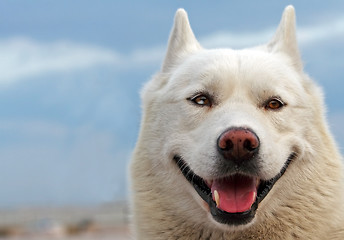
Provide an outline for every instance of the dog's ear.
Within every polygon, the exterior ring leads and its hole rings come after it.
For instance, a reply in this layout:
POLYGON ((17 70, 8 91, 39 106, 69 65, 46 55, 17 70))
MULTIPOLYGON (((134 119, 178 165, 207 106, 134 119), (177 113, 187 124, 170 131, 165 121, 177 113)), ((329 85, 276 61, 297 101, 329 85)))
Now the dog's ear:
POLYGON ((303 66, 299 51, 296 34, 296 23, 295 10, 293 6, 290 5, 285 8, 279 26, 272 41, 267 45, 269 51, 274 52, 282 52, 287 55, 292 59, 294 67, 298 70, 302 70, 303 66))
POLYGON ((162 66, 162 72, 168 72, 174 65, 178 63, 178 61, 184 57, 188 54, 201 49, 200 45, 196 39, 192 30, 190 26, 187 14, 184 9, 178 9, 176 13, 174 21, 174 25, 171 32, 168 44, 167 52, 162 66))

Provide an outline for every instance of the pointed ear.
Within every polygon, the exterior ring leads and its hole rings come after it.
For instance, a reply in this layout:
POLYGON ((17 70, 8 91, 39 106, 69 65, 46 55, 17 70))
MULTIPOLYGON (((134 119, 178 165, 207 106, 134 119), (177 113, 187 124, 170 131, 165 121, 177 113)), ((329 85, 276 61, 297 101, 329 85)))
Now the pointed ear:
POLYGON ((184 9, 178 9, 175 16, 173 29, 172 29, 169 40, 168 45, 167 53, 164 60, 162 68, 162 72, 168 72, 169 69, 173 68, 174 65, 187 54, 191 53, 202 48, 196 39, 190 26, 187 14, 184 9))
POLYGON ((293 6, 290 5, 285 8, 279 26, 272 41, 268 45, 268 49, 272 52, 282 52, 287 55, 292 59, 294 67, 298 70, 302 70, 303 66, 298 47, 296 35, 296 23, 295 10, 293 6))

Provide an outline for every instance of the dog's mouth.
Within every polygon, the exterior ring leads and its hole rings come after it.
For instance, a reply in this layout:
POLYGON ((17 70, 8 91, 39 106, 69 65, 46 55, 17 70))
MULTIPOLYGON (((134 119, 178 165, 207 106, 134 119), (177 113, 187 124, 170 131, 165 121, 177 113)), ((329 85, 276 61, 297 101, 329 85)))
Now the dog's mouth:
POLYGON ((174 160, 184 176, 191 184, 200 196, 209 206, 210 212, 216 221, 223 224, 236 226, 247 224, 253 220, 259 203, 266 197, 274 185, 285 172, 291 161, 297 156, 292 152, 279 173, 273 178, 266 181, 254 176, 239 174, 235 174, 227 177, 211 180, 206 180, 195 174, 181 157, 176 155, 174 160))

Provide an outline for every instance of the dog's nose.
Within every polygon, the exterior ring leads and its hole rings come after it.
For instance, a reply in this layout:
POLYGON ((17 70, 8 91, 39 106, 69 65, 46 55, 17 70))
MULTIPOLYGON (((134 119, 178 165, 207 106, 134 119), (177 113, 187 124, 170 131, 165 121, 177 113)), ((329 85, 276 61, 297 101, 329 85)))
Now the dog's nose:
POLYGON ((253 158, 253 157, 258 151, 260 143, 258 136, 252 131, 248 129, 244 128, 231 128, 220 135, 217 142, 218 150, 223 157, 227 160, 235 162, 238 165, 253 158))

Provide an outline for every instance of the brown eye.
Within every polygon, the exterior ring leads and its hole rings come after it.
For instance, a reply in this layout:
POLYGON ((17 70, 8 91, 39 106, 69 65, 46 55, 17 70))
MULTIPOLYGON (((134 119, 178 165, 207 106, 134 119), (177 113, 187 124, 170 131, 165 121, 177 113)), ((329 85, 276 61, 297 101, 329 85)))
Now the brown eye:
POLYGON ((276 110, 281 108, 285 105, 284 104, 281 100, 276 98, 273 98, 269 100, 265 106, 266 109, 276 110))
POLYGON ((199 95, 197 95, 189 99, 190 100, 194 103, 200 106, 211 106, 212 103, 211 102, 210 98, 208 96, 201 94, 199 95))

